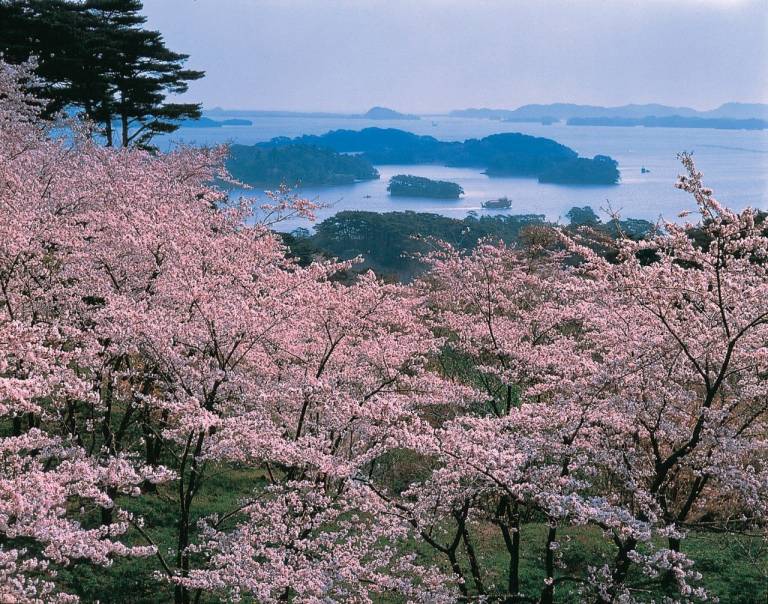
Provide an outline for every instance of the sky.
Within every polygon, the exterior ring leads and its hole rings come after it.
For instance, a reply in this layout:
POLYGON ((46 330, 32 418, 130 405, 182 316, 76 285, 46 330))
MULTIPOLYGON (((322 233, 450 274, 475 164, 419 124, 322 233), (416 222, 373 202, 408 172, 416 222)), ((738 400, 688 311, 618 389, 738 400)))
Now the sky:
POLYGON ((144 0, 148 26, 162 32, 170 49, 190 54, 189 67, 206 71, 206 78, 191 84, 187 99, 202 102, 206 108, 360 112, 378 104, 405 112, 428 113, 470 107, 514 108, 527 103, 568 102, 609 106, 651 102, 709 110, 727 101, 768 102, 768 0, 144 0))

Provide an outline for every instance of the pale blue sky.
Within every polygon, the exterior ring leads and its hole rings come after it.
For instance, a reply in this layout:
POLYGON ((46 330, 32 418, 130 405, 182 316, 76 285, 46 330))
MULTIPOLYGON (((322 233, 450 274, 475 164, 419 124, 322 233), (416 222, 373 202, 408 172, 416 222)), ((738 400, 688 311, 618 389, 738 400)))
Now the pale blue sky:
POLYGON ((511 108, 528 103, 570 102, 605 105, 654 102, 708 109, 727 101, 768 102, 768 0, 144 0, 150 26, 163 32, 171 49, 191 54, 190 67, 206 70, 206 79, 193 83, 188 98, 201 101, 208 107, 362 112, 374 104, 411 112, 429 112, 476 106, 511 108))

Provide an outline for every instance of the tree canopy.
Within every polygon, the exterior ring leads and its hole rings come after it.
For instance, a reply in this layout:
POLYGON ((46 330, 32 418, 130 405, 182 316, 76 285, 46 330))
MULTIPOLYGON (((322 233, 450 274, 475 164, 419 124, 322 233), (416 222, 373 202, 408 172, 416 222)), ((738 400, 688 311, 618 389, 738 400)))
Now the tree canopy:
POLYGON ((294 145, 267 147, 259 146, 231 145, 227 166, 233 177, 243 182, 254 185, 278 185, 284 183, 291 185, 332 185, 349 184, 361 180, 377 179, 380 175, 365 157, 339 153, 329 149, 308 145, 294 145))
POLYGON ((19 63, 34 59, 37 73, 43 84, 30 89, 41 98, 46 99, 48 115, 61 110, 80 112, 99 125, 106 145, 148 147, 156 134, 174 132, 180 119, 200 117, 200 104, 168 102, 166 96, 186 92, 190 81, 201 78, 204 73, 184 68, 188 56, 168 49, 160 33, 142 28, 147 19, 141 12, 143 3, 137 0, 0 0, 0 48, 6 61, 19 63))
POLYGON ((515 176, 538 177, 541 182, 572 184, 616 184, 619 179, 618 164, 608 156, 598 155, 591 159, 580 157, 574 150, 551 139, 516 133, 503 133, 462 141, 442 141, 430 136, 420 135, 396 129, 366 128, 359 131, 336 130, 320 135, 305 135, 295 138, 277 137, 262 146, 278 146, 292 144, 309 144, 342 152, 360 153, 375 165, 384 164, 439 164, 451 166, 484 168, 488 176, 515 176))
POLYGON ((388 184, 387 191, 393 196, 420 197, 452 199, 458 199, 464 192, 462 187, 456 183, 448 181, 436 180, 412 175, 400 174, 392 177, 388 184))

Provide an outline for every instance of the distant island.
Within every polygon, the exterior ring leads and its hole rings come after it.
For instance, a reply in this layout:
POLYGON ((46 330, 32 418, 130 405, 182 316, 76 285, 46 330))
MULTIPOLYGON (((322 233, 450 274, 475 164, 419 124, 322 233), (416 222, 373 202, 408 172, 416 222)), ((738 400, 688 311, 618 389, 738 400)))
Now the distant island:
MULTIPOLYGON (((728 102, 714 109, 701 111, 688 107, 671 106, 660 104, 630 104, 610 107, 569 103, 529 104, 513 109, 483 108, 471 108, 454 110, 447 113, 451 117, 491 119, 510 122, 553 123, 574 118, 594 118, 598 117, 621 118, 672 117, 696 117, 708 119, 723 119, 744 120, 751 119, 768 120, 768 103, 750 103, 728 102)), ((387 120, 411 120, 422 119, 417 115, 407 114, 381 106, 376 106, 363 113, 307 111, 270 110, 210 108, 204 110, 204 117, 197 121, 197 125, 184 123, 189 127, 216 127, 212 123, 202 126, 206 119, 213 121, 220 117, 231 118, 274 117, 292 117, 387 120)), ((228 125, 247 125, 245 124, 224 124, 228 125)))
POLYGON ((611 182, 618 173, 618 163, 608 156, 596 155, 592 160, 578 157, 566 161, 557 163, 542 172, 538 177, 539 182, 543 183, 560 184, 587 185, 611 182))
POLYGON ((537 104, 524 105, 513 110, 505 109, 474 108, 450 111, 449 115, 455 117, 465 117, 515 121, 540 121, 545 119, 568 120, 572 118, 644 118, 652 116, 659 117, 695 117, 713 119, 757 119, 768 120, 768 104, 754 103, 733 103, 726 103, 715 109, 706 111, 700 111, 687 107, 675 107, 658 104, 634 104, 612 107, 608 107, 567 103, 537 104))
POLYGON ((193 120, 191 119, 181 121, 180 126, 186 128, 207 128, 214 127, 237 126, 252 126, 252 121, 240 118, 233 118, 222 120, 215 120, 205 117, 201 117, 193 120))
POLYGON ((286 146, 234 145, 230 146, 230 156, 225 165, 234 178, 246 184, 271 186, 286 183, 290 185, 317 186, 328 186, 350 184, 358 181, 378 179, 379 173, 366 158, 356 155, 342 154, 327 148, 308 145, 291 145, 286 146))
POLYGON ((418 115, 404 114, 388 108, 376 106, 372 108, 366 113, 362 117, 370 119, 381 120, 417 120, 421 119, 418 115))
POLYGON ((387 189, 391 196, 420 197, 450 199, 458 199, 464 192, 461 186, 453 182, 437 180, 411 175, 400 174, 392 177, 389 182, 387 189))
MULTIPOLYGON (((268 110, 230 110, 217 107, 204 110, 205 117, 193 121, 214 126, 214 117, 222 116, 242 118, 253 117, 267 117, 272 118, 289 117, 351 119, 392 120, 417 120, 422 119, 418 115, 402 113, 386 107, 374 106, 365 113, 347 113, 300 111, 268 110)), ((227 124, 236 120, 226 119, 219 123, 226 125, 251 125, 250 121, 246 124, 227 124)), ((208 127, 198 125, 196 127, 208 127)), ((184 126, 188 125, 185 121, 184 126)))
POLYGON ((573 118, 567 120, 567 125, 578 126, 587 126, 630 127, 640 126, 645 127, 686 128, 705 128, 739 130, 760 130, 768 128, 768 121, 760 119, 707 118, 674 116, 664 117, 649 116, 642 118, 611 117, 573 118))
POLYGON ((569 184, 616 184, 620 178, 616 162, 606 156, 597 156, 592 159, 579 157, 575 151, 553 140, 516 133, 495 134, 481 139, 471 139, 461 142, 449 142, 396 129, 367 128, 359 131, 335 130, 322 135, 306 135, 294 138, 278 137, 261 146, 307 145, 328 148, 341 153, 355 153, 363 156, 373 165, 400 164, 437 164, 450 166, 483 168, 489 176, 518 176, 539 178, 541 182, 569 184))

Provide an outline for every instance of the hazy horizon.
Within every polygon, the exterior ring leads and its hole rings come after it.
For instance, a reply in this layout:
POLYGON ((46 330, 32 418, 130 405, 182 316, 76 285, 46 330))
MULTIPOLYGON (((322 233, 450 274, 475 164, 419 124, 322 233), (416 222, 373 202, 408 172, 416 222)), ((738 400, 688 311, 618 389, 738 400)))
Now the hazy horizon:
POLYGON ((654 103, 708 110, 727 102, 768 103, 768 2, 764 0, 647 0, 639 4, 628 0, 531 1, 477 0, 470 2, 455 0, 323 0, 144 0, 149 27, 161 30, 171 49, 190 54, 189 68, 206 70, 206 77, 192 84, 184 98, 201 102, 208 108, 347 113, 361 113, 378 104, 408 113, 439 113, 470 107, 510 109, 527 104, 573 103, 606 106, 654 103))
MULTIPOLYGON (((356 116, 362 115, 374 107, 382 107, 403 113, 421 116, 433 116, 447 115, 450 111, 471 109, 488 110, 514 110, 524 106, 533 105, 571 105, 600 107, 609 109, 627 106, 634 106, 659 105, 670 106, 663 103, 628 103, 620 105, 596 105, 589 103, 574 103, 567 101, 555 101, 551 103, 527 103, 523 105, 504 107, 478 106, 454 107, 448 110, 415 112, 401 111, 397 107, 393 107, 376 104, 358 111, 342 111, 307 109, 288 109, 277 107, 258 108, 252 107, 229 107, 216 105, 210 106, 204 104, 203 111, 220 110, 224 112, 230 111, 235 112, 269 112, 300 113, 324 115, 356 116)), ((699 108, 688 105, 675 105, 670 107, 703 111, 718 109, 723 105, 731 103, 740 104, 751 104, 768 105, 768 100, 751 102, 735 101, 726 101, 716 106, 699 108)))

